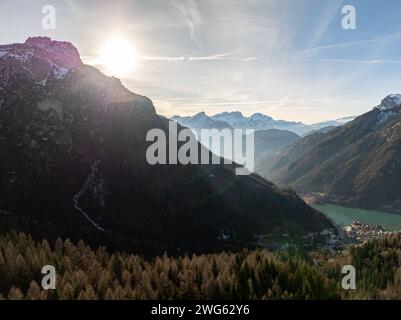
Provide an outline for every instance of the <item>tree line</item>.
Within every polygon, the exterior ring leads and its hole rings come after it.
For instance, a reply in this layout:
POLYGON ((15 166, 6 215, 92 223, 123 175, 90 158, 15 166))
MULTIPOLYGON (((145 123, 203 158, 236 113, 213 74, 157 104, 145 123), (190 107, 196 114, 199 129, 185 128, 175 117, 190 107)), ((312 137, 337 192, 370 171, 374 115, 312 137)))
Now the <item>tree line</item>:
POLYGON ((30 236, 23 233, 11 232, 0 237, 0 298, 5 299, 154 299, 351 299, 367 298, 378 299, 401 299, 401 235, 396 235, 350 248, 346 253, 334 254, 320 252, 307 255, 296 254, 287 251, 271 252, 263 249, 245 250, 235 253, 226 252, 176 257, 171 257, 166 254, 149 259, 139 255, 116 252, 110 253, 103 247, 93 250, 82 241, 75 244, 68 240, 58 240, 51 245, 47 240, 36 241, 30 236), (346 291, 341 288, 341 266, 346 263, 354 265, 357 271, 357 290, 346 291), (57 272, 55 290, 42 290, 41 285, 41 270, 44 265, 53 265, 57 272))

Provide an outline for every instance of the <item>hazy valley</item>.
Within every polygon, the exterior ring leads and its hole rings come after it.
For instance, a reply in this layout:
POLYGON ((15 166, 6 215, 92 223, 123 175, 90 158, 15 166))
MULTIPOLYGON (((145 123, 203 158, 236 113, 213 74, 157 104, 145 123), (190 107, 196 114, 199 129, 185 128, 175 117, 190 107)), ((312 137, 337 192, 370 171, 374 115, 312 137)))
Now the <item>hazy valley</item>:
MULTIPOLYGON (((169 119, 158 115, 151 99, 127 90, 119 80, 83 63, 76 48, 70 43, 38 37, 28 39, 25 43, 0 46, 0 230, 4 237, 0 239, 0 271, 11 275, 0 284, 0 294, 11 299, 29 298, 40 299, 205 298, 266 299, 394 297, 399 274, 390 267, 386 258, 364 267, 365 273, 385 271, 374 288, 367 275, 361 281, 363 289, 354 294, 344 294, 338 289, 336 270, 343 260, 359 263, 363 256, 391 249, 394 257, 399 255, 399 236, 377 226, 353 223, 355 217, 362 217, 363 222, 378 224, 374 218, 382 214, 378 211, 366 219, 363 212, 351 211, 341 214, 327 203, 383 211, 383 219, 390 219, 389 230, 399 231, 399 219, 387 216, 385 211, 400 212, 401 115, 401 99, 399 95, 389 95, 373 110, 356 118, 350 117, 308 125, 302 123, 274 119, 261 113, 246 117, 238 112, 226 112, 210 116, 203 112, 191 117, 172 117, 179 123, 178 134, 188 127, 197 135, 202 129, 235 130, 254 130, 255 173, 243 176, 234 174, 239 164, 226 164, 220 157, 220 164, 152 165, 147 162, 146 153, 150 143, 146 133, 157 128, 169 139, 169 119), (50 295, 43 294, 35 280, 38 257, 45 255, 60 265, 63 254, 83 260, 65 270, 62 289, 50 295), (88 280, 84 288, 68 277, 89 261, 97 266, 97 274, 85 266, 84 271, 88 280), (8 269, 12 264, 22 269, 21 258, 29 264, 20 278, 8 269), (304 258, 288 256, 286 249, 300 250, 304 258), (160 277, 168 270, 169 275, 153 282, 149 278, 150 272, 160 277), (21 250, 28 247, 34 256, 22 255, 21 250), (298 284, 289 284, 285 277, 296 277, 298 284), (96 253, 84 245, 83 240, 93 248, 100 248, 96 253), (190 272, 198 272, 198 281, 190 276, 190 272), (121 257, 116 251, 122 251, 132 255, 121 257), (189 259, 185 254, 203 254, 189 259), (166 284, 165 290, 158 287, 158 282, 166 284), (352 227, 348 232, 341 223, 352 227), (160 256, 164 251, 173 257, 160 256), (354 244, 362 246, 354 252, 354 244), (133 269, 138 262, 142 269, 133 269), (301 287, 306 281, 311 287, 301 287), (147 260, 134 254, 142 254, 147 260)), ((213 155, 204 145, 196 142, 196 152, 213 155)), ((223 157, 224 145, 217 156, 223 157)), ((248 139, 244 133, 242 144, 248 139)))

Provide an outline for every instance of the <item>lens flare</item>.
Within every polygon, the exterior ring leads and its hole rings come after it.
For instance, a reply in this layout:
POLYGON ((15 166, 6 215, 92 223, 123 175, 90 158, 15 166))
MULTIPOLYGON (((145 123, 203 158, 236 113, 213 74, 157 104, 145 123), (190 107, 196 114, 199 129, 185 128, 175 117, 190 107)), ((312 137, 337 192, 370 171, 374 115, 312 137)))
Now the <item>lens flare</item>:
POLYGON ((99 60, 99 64, 103 66, 106 73, 112 76, 123 76, 128 74, 135 70, 137 66, 137 55, 134 46, 128 41, 122 38, 114 38, 106 43, 101 50, 99 60))

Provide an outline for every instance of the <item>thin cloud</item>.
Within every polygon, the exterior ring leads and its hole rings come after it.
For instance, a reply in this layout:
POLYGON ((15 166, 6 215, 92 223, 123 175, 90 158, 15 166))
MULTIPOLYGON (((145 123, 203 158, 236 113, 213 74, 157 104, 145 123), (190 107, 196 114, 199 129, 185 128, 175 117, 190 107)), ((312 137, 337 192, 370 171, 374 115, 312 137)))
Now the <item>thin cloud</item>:
MULTIPOLYGON (((299 104, 301 100, 297 99, 292 99, 288 98, 292 95, 290 95, 281 99, 275 100, 264 100, 242 101, 219 101, 221 102, 213 101, 206 101, 194 102, 182 103, 188 106, 228 106, 251 105, 274 105, 269 108, 274 109, 281 107, 290 107, 286 104, 291 103, 297 103, 299 104)), ((324 99, 315 99, 320 102, 324 99)))
POLYGON ((344 42, 315 47, 309 49, 303 50, 296 52, 299 54, 303 54, 307 56, 311 56, 320 54, 328 51, 337 50, 355 49, 355 47, 374 46, 382 46, 385 44, 391 44, 395 41, 401 39, 401 32, 396 32, 394 33, 386 34, 372 39, 351 41, 344 42))
POLYGON ((169 3, 179 14, 183 19, 187 27, 188 27, 191 39, 200 47, 202 46, 197 38, 196 39, 195 32, 196 28, 199 24, 203 23, 203 19, 198 7, 197 3, 193 0, 171 0, 169 3))
POLYGON ((401 60, 387 60, 373 59, 369 60, 351 59, 319 59, 316 61, 323 62, 343 63, 347 63, 366 64, 401 64, 401 60))
POLYGON ((341 8, 343 6, 344 0, 333 2, 332 1, 328 2, 325 6, 320 14, 320 18, 318 21, 318 25, 316 26, 314 34, 311 39, 309 43, 308 47, 314 47, 320 40, 330 27, 335 19, 337 18, 341 8))
POLYGON ((354 48, 357 46, 361 46, 378 45, 383 44, 384 40, 377 39, 374 39, 370 40, 366 40, 352 41, 321 46, 308 49, 304 50, 298 51, 299 54, 303 54, 307 56, 311 56, 321 54, 319 53, 325 52, 331 50, 354 48))
POLYGON ((234 57, 232 56, 238 52, 239 51, 234 51, 230 52, 205 56, 190 57, 189 56, 188 61, 201 61, 220 60, 236 60, 247 61, 251 61, 256 59, 256 57, 248 57, 244 58, 238 57, 234 57))
POLYGON ((137 58, 138 60, 153 61, 161 61, 172 62, 176 61, 181 62, 179 61, 184 61, 188 60, 188 58, 184 56, 173 57, 171 56, 142 56, 137 58))
MULTIPOLYGON (((237 61, 242 61, 246 62, 253 61, 257 59, 256 57, 239 57, 233 56, 239 52, 237 51, 231 51, 231 52, 215 54, 204 56, 140 56, 135 59, 140 60, 147 61, 170 62, 191 62, 214 61, 230 61, 228 60, 237 61)), ((95 65, 100 65, 98 57, 94 56, 81 56, 82 60, 87 64, 97 66, 95 65)))

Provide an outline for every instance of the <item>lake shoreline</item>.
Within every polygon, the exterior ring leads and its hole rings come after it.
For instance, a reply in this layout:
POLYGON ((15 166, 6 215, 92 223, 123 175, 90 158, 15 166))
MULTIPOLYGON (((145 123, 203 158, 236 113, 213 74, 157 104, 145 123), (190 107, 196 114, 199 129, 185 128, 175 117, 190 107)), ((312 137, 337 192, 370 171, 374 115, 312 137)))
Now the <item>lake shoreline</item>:
POLYGON ((359 208, 341 206, 336 204, 328 203, 323 203, 315 203, 309 204, 314 208, 320 211, 332 220, 336 224, 342 226, 349 226, 355 222, 360 222, 364 224, 373 225, 383 227, 387 231, 401 231, 401 215, 394 213, 384 211, 370 210, 359 208))
POLYGON ((384 206, 365 206, 356 202, 356 201, 349 198, 345 198, 341 196, 334 195, 330 195, 326 193, 313 192, 305 193, 299 192, 300 196, 306 204, 313 206, 315 204, 330 204, 337 205, 343 207, 359 209, 371 211, 381 211, 393 214, 397 214, 401 216, 401 208, 392 205, 384 206))

